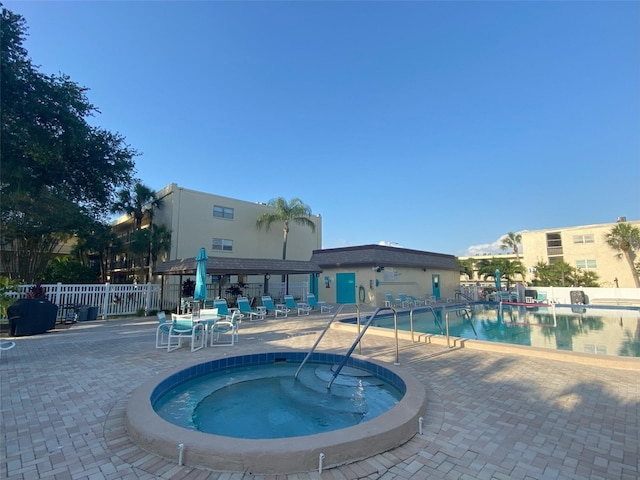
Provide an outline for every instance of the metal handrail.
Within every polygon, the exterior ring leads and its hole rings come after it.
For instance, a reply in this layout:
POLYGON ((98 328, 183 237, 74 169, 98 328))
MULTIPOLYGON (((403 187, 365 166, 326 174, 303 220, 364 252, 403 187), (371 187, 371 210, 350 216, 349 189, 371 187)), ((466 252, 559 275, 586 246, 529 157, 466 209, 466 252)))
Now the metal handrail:
POLYGON ((443 305, 443 310, 445 314, 445 326, 446 330, 447 348, 451 348, 450 342, 449 325, 449 310, 455 310, 453 311, 463 310, 465 311, 467 319, 469 322, 474 333, 476 340, 478 337, 476 330, 468 314, 468 309, 471 307, 467 305, 466 307, 462 307, 458 306, 448 309, 443 305))
POLYGON ((358 325, 360 320, 360 310, 358 304, 340 304, 334 315, 330 318, 323 330, 318 337, 316 341, 299 366, 294 375, 294 378, 297 378, 299 373, 305 364, 311 356, 322 339, 335 319, 342 311, 345 306, 355 305, 357 312, 358 325))
POLYGON ((380 311, 387 310, 393 311, 394 317, 394 326, 396 349, 396 358, 395 365, 399 365, 399 345, 398 338, 397 315, 396 309, 392 307, 379 307, 372 313, 364 327, 350 348, 342 361, 334 373, 327 386, 327 389, 330 389, 331 385, 346 363, 364 335, 374 319, 380 311))
POLYGON ((419 310, 430 310, 434 317, 434 321, 439 328, 442 334, 444 333, 442 330, 441 324, 438 324, 438 319, 435 311, 432 306, 426 305, 428 306, 422 306, 416 307, 411 309, 410 314, 410 323, 411 341, 414 342, 414 321, 413 317, 414 311, 419 310))

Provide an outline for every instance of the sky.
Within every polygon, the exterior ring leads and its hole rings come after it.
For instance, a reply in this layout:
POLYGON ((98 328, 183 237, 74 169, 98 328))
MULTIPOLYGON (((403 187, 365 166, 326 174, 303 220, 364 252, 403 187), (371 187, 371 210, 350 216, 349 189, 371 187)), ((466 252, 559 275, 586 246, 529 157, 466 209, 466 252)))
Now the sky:
POLYGON ((275 197, 300 198, 323 220, 323 249, 380 243, 459 256, 499 252, 500 238, 510 232, 614 222, 619 216, 640 220, 640 2, 632 1, 495 1, 375 1, 51 1, 3 1, 4 7, 23 16, 29 29, 25 47, 42 74, 65 74, 87 90, 88 100, 101 111, 89 122, 125 137, 128 145, 137 150, 136 177, 156 191, 173 182, 184 188, 255 202, 266 202, 275 197))

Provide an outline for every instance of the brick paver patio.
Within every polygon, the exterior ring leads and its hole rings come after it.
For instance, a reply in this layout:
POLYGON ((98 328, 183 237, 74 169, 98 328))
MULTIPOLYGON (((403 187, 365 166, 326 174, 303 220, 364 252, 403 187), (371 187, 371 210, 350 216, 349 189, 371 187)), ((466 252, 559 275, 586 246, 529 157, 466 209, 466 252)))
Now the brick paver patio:
MULTIPOLYGON (((303 318, 296 317, 241 324, 239 345, 226 348, 208 348, 192 353, 186 347, 171 353, 154 349, 156 317, 84 322, 46 334, 15 339, 16 347, 0 353, 1 407, 1 449, 0 478, 11 480, 52 479, 218 479, 225 480, 262 478, 347 480, 360 479, 640 479, 640 368, 618 369, 536 357, 474 350, 466 348, 448 350, 438 345, 400 341, 400 368, 408 370, 424 384, 429 398, 423 433, 395 450, 341 467, 300 474, 261 476, 238 472, 216 472, 184 465, 143 451, 128 438, 124 425, 124 413, 128 397, 140 384, 166 369, 224 356, 275 349, 309 349, 329 317, 316 314, 303 318)), ((361 354, 388 362, 395 360, 395 345, 390 338, 366 334, 361 354)), ((318 349, 344 352, 356 336, 351 332, 331 329, 318 349)))

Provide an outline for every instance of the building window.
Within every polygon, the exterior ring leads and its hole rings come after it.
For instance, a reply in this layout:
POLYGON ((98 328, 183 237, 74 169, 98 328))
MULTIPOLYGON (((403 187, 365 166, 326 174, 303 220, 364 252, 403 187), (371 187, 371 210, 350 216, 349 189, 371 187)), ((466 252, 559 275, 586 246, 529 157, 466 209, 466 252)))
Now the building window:
POLYGON ((577 235, 573 236, 573 243, 576 244, 590 244, 594 243, 594 235, 592 234, 590 235, 577 235))
POLYGON ((234 209, 232 208, 224 207, 216 205, 214 205, 213 212, 213 216, 219 218, 229 219, 233 219, 234 217, 234 209))
POLYGON ((547 245, 547 253, 548 257, 558 257, 563 255, 562 241, 560 233, 547 233, 546 237, 547 245))
POLYGON ((224 251, 232 251, 233 249, 233 240, 214 238, 212 241, 212 248, 213 250, 224 251))
POLYGON ((581 269, 596 269, 597 267, 597 261, 594 259, 589 259, 585 260, 576 260, 576 268, 581 269))

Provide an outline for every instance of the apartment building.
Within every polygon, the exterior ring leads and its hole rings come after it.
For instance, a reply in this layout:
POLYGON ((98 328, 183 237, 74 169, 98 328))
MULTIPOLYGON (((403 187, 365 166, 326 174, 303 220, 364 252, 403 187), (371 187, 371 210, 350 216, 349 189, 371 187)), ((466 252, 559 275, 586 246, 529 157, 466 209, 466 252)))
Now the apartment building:
POLYGON ((622 253, 609 246, 606 241, 606 236, 615 227, 618 222, 625 222, 640 228, 640 220, 628 221, 624 217, 620 217, 617 222, 557 228, 521 232, 522 238, 522 259, 525 266, 532 268, 540 261, 550 264, 559 261, 563 261, 576 268, 593 271, 598 275, 600 287, 635 287, 633 275, 622 253))
MULTIPOLYGON (((197 255, 201 247, 205 248, 209 257, 282 259, 283 233, 282 224, 273 224, 268 232, 265 228, 257 229, 256 222, 259 216, 273 209, 264 203, 256 203, 188 189, 172 183, 157 192, 156 197, 162 201, 162 207, 154 210, 152 216, 147 215, 143 220, 142 228, 149 228, 151 221, 157 225, 165 225, 171 232, 171 247, 169 252, 162 253, 157 262, 193 257, 197 255)), ((291 223, 287 246, 287 260, 310 260, 313 251, 322 248, 322 217, 314 214, 310 219, 317 225, 314 232, 308 227, 291 223)), ((132 277, 139 276, 139 269, 123 254, 115 259, 111 275, 112 281, 119 282, 131 281, 132 277)), ((114 222, 114 229, 126 244, 130 240, 135 229, 134 221, 129 215, 123 215, 114 222)))
MULTIPOLYGON (((595 272, 598 276, 601 287, 635 287, 633 275, 622 253, 609 246, 606 241, 606 235, 615 227, 618 222, 625 222, 640 228, 640 220, 627 221, 625 217, 619 217, 616 222, 525 231, 520 231, 521 239, 520 260, 528 270, 525 281, 533 279, 535 275, 535 265, 539 262, 550 264, 559 261, 563 261, 576 268, 595 272)), ((515 254, 502 254, 465 257, 459 259, 470 258, 475 261, 492 256, 515 260, 515 254)), ((472 280, 479 280, 476 275, 472 280)))

